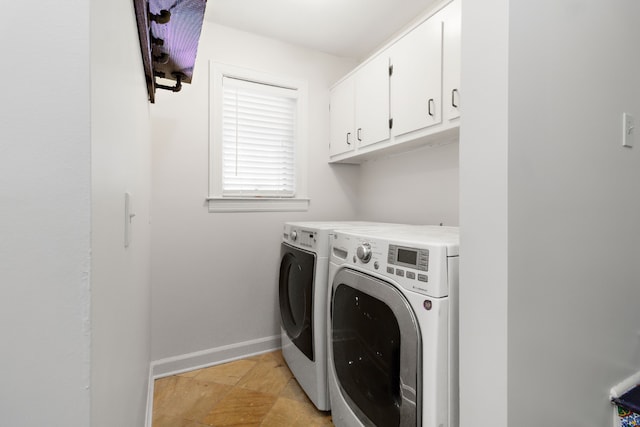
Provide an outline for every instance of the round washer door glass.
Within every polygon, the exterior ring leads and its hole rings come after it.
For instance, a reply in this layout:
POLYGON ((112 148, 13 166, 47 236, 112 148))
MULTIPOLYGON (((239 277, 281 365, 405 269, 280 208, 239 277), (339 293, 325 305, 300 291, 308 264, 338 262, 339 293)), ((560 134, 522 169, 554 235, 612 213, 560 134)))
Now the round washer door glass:
POLYGON ((288 245, 283 243, 281 247, 281 260, 279 278, 279 302, 282 327, 290 339, 310 360, 314 361, 313 336, 313 294, 315 263, 315 254, 288 245))
POLYGON ((333 284, 331 327, 330 335, 333 364, 337 381, 342 394, 356 415, 364 425, 385 426, 416 426, 420 422, 419 409, 420 388, 417 365, 420 358, 420 340, 417 323, 412 310, 403 295, 390 285, 378 279, 344 268, 337 274, 333 284))

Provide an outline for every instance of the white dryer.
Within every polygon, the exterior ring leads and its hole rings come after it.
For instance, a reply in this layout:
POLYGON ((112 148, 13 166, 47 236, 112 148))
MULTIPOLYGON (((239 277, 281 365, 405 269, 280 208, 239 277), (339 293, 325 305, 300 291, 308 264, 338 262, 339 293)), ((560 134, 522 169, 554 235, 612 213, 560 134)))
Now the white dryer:
POLYGON ((284 227, 279 276, 279 303, 281 318, 282 353, 290 369, 305 392, 319 410, 330 410, 327 380, 327 365, 326 328, 328 276, 329 239, 330 233, 337 229, 353 228, 372 229, 384 226, 390 227, 394 224, 355 221, 347 222, 287 222, 284 227))
POLYGON ((329 273, 328 340, 328 376, 333 423, 338 427, 385 426, 458 427, 458 321, 457 308, 459 231, 457 227, 409 226, 404 228, 360 231, 337 231, 332 235, 329 273))

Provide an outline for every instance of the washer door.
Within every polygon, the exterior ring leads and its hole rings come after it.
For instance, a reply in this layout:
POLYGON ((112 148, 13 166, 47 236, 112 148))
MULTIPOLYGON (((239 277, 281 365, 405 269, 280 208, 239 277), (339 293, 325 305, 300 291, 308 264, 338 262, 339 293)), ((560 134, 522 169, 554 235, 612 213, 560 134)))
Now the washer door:
POLYGON ((281 260, 279 278, 279 302, 281 317, 281 326, 291 340, 309 360, 314 361, 313 335, 313 292, 316 257, 314 253, 302 250, 283 243, 281 247, 281 260))
POLYGON ((349 406, 365 426, 420 426, 420 386, 418 362, 420 358, 420 334, 415 316, 405 297, 393 286, 379 279, 348 269, 342 269, 335 275, 331 303, 331 328, 330 335, 333 366, 340 391, 349 406))

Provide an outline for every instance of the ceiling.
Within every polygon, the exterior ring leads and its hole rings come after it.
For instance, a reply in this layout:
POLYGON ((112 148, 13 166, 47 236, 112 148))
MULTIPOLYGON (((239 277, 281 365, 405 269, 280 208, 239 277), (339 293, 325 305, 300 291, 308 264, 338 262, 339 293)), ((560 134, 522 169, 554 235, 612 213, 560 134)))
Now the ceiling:
POLYGON ((360 59, 364 58, 424 11, 436 4, 440 0, 208 0, 205 20, 241 30, 254 33, 339 56, 360 59))

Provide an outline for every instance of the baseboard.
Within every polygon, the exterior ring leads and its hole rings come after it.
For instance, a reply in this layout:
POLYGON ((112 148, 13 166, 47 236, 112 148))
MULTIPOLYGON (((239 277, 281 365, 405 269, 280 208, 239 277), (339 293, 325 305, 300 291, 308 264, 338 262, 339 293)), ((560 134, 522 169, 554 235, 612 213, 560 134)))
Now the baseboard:
POLYGON ((147 399, 146 410, 145 423, 145 427, 152 427, 152 423, 153 419, 152 417, 153 407, 154 383, 153 372, 150 367, 149 374, 148 384, 147 399))
POLYGON ((281 346, 281 339, 279 335, 237 343, 182 355, 166 358, 151 362, 151 375, 155 379, 203 368, 263 353, 279 349, 281 346))
POLYGON ((198 369, 204 368, 264 353, 276 350, 281 348, 281 337, 278 335, 238 343, 205 350, 153 361, 150 365, 150 371, 147 401, 146 427, 152 427, 152 422, 154 383, 155 379, 161 378, 198 369))
MULTIPOLYGON (((621 396, 633 388, 640 383, 640 372, 636 372, 636 373, 625 379, 610 389, 610 401, 621 396)), ((616 427, 621 425, 621 419, 618 414, 618 407, 614 403, 613 408, 613 419, 612 426, 616 426, 616 427)))

